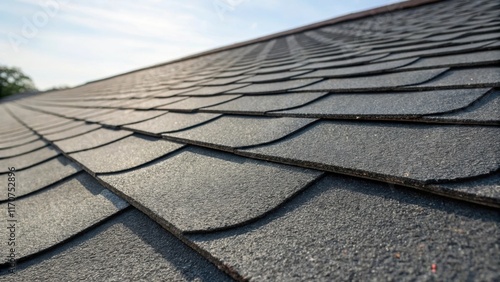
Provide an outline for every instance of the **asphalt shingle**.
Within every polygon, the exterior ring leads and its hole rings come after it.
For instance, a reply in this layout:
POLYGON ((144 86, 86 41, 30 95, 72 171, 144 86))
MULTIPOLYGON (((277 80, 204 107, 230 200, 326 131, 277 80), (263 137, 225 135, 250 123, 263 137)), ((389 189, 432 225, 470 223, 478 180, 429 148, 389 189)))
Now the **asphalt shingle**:
POLYGON ((410 59, 405 59, 386 62, 374 63, 356 66, 346 67, 338 67, 330 69, 321 69, 296 77, 299 78, 305 78, 328 77, 347 77, 351 76, 378 73, 385 71, 394 69, 411 64, 417 60, 417 58, 408 58, 410 59))
POLYGON ((460 179, 488 174, 498 169, 500 165, 500 146, 483 147, 484 143, 497 144, 500 128, 484 126, 437 125, 392 123, 363 123, 343 121, 321 121, 279 142, 264 146, 242 150, 242 152, 272 160, 278 159, 285 162, 321 168, 337 172, 353 174, 363 177, 377 178, 391 182, 397 182, 410 184, 414 182, 422 184, 429 182, 460 179))
POLYGON ((170 112, 166 114, 143 122, 125 126, 125 128, 140 132, 147 134, 157 134, 182 130, 201 124, 216 118, 220 116, 220 114, 202 113, 174 113, 170 112))
MULTIPOLYGON (((233 281, 229 277, 200 255, 185 245, 146 216, 137 211, 133 210, 120 215, 89 232, 83 234, 76 239, 29 262, 17 264, 16 281, 63 281, 84 279, 89 280, 112 281, 116 280, 151 281, 155 280, 186 281, 233 281)), ((5 270, 1 275, 8 275, 5 270)), ((0 281, 4 280, 0 275, 0 281)))
POLYGON ((328 79, 296 90, 305 91, 352 91, 361 90, 368 91, 376 89, 384 90, 387 89, 403 87, 403 86, 420 84, 428 81, 444 73, 448 69, 428 69, 430 70, 409 71, 384 74, 368 76, 348 78, 338 78, 328 79))
POLYGON ((453 122, 470 123, 479 123, 500 124, 500 91, 493 91, 486 96, 467 108, 456 112, 440 115, 427 116, 426 119, 445 122, 449 121, 453 122))
MULTIPOLYGON (((31 197, 20 199, 15 201, 16 208, 13 217, 9 217, 7 212, 0 213, 0 217, 4 223, 8 219, 15 219, 18 230, 16 234, 16 254, 18 259, 54 246, 103 220, 127 206, 128 204, 103 187, 87 174, 81 173, 80 174, 31 197)), ((6 228, 1 228, 0 235, 5 238, 9 237, 10 231, 6 228)), ((0 248, 0 253, 5 259, 9 252, 8 248, 0 248)), ((8 203, 2 203, 0 207, 6 212, 8 203)))
POLYGON ((222 147, 237 148, 269 143, 284 137, 298 130, 316 120, 313 119, 301 118, 285 118, 237 116, 223 116, 202 125, 178 132, 163 134, 167 137, 195 143, 199 143, 215 147, 222 147))
MULTIPOLYGON (((82 170, 75 164, 63 156, 60 156, 23 170, 16 171, 14 176, 17 187, 15 187, 15 193, 13 193, 17 198, 35 192, 70 176, 82 170)), ((7 174, 1 174, 0 179, 4 183, 8 183, 8 178, 12 177, 7 174)), ((8 199, 8 193, 4 193, 0 195, 0 201, 4 201, 8 199)))
POLYGON ((3 159, 0 159, 0 173, 4 173, 9 172, 9 167, 13 167, 17 170, 25 169, 55 157, 60 154, 51 146, 47 146, 25 154, 17 156, 7 158, 3 159))
POLYGON ((48 145, 47 143, 42 140, 37 140, 33 142, 32 142, 22 145, 5 149, 0 149, 0 159, 7 158, 24 154, 46 146, 48 145))
POLYGON ((54 144, 66 153, 70 153, 89 149, 101 146, 124 138, 132 134, 132 132, 121 130, 113 130, 101 128, 96 130, 74 137, 55 142, 54 144))
POLYGON ((76 127, 60 132, 53 133, 47 134, 43 134, 43 137, 48 140, 53 142, 56 141, 74 137, 99 129, 101 126, 97 124, 89 124, 85 123, 76 127))
POLYGON ((69 156, 85 167, 90 171, 94 173, 107 173, 120 171, 133 168, 158 158, 164 155, 172 152, 182 147, 183 145, 160 139, 144 136, 129 136, 118 141, 97 148, 70 154, 69 156))
POLYGON ((322 173, 316 171, 243 158, 229 154, 205 149, 191 148, 186 148, 166 158, 158 160, 153 164, 128 172, 110 175, 101 175, 99 178, 119 191, 137 202, 155 217, 163 218, 168 223, 183 231, 210 230, 219 229, 241 224, 259 217, 271 210, 305 187, 322 173))
POLYGON ((331 94, 314 102, 302 107, 290 110, 282 111, 280 113, 292 114, 300 116, 321 117, 346 116, 391 117, 417 116, 452 111, 466 107, 487 93, 491 89, 454 89, 452 90, 442 90, 411 92, 364 93, 336 94, 331 94))
POLYGON ((270 111, 283 110, 298 107, 311 102, 327 94, 327 92, 313 92, 309 93, 294 93, 272 94, 261 96, 246 96, 218 105, 202 109, 205 111, 211 111, 223 113, 264 113, 270 111))
POLYGON ((161 109, 180 111, 184 111, 188 112, 196 110, 200 108, 207 107, 223 103, 240 97, 240 95, 218 95, 220 96, 200 97, 190 97, 185 100, 175 103, 160 107, 158 108, 161 109))
POLYGON ((230 91, 227 93, 246 94, 261 94, 274 93, 285 92, 289 90, 302 87, 316 82, 321 79, 297 79, 295 80, 290 80, 278 82, 274 82, 254 84, 245 87, 230 91))
POLYGON ((398 187, 392 189, 386 184, 332 175, 323 179, 274 213, 254 223, 231 230, 211 234, 187 235, 199 246, 243 275, 257 281, 329 281, 341 277, 357 280, 404 280, 410 277, 419 280, 479 280, 494 281, 499 279, 498 264, 500 215, 498 211, 402 189, 398 187), (435 273, 431 269, 433 264, 437 265, 435 273))

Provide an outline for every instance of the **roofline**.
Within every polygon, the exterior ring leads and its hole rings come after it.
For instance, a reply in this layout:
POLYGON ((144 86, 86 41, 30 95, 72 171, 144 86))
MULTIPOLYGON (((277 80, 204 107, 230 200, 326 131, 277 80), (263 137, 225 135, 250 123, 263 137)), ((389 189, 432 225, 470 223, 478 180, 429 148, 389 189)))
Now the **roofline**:
POLYGON ((252 44, 293 34, 315 29, 334 24, 363 18, 400 10, 412 8, 438 2, 445 1, 443 0, 409 0, 402 2, 396 3, 367 10, 353 13, 314 23, 284 31, 279 32, 249 40, 235 43, 186 56, 162 63, 149 66, 104 78, 90 81, 74 87, 74 88, 89 84, 141 71, 167 65, 212 54, 237 48, 252 44))

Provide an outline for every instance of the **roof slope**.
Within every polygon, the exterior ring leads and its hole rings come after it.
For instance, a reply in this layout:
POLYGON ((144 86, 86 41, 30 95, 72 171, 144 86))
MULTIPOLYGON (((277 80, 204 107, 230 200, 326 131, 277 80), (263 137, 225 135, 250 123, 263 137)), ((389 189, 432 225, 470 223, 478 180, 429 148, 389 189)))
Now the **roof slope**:
POLYGON ((402 4, 412 8, 398 9, 332 21, 75 87, 1 103, 0 176, 6 190, 0 198, 1 221, 15 225, 0 229, 0 238, 15 238, 15 251, 2 244, 0 256, 18 260, 16 277, 8 273, 12 265, 8 260, 1 265, 0 280, 66 279, 123 280, 282 280, 360 280, 375 279, 500 280, 500 109, 500 4, 491 0, 473 1, 457 0, 420 5, 419 1, 402 4))

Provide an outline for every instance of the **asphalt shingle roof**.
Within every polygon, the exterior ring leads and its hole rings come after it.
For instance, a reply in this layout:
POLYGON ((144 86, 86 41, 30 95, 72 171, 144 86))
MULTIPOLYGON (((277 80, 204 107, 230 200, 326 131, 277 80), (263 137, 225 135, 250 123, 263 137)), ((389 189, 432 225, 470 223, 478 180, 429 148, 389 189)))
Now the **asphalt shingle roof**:
POLYGON ((347 16, 71 88, 0 102, 0 179, 5 190, 0 195, 0 223, 15 218, 16 230, 0 227, 0 254, 4 259, 15 254, 17 274, 10 274, 11 263, 5 259, 0 266, 0 281, 63 280, 199 280, 204 281, 247 280, 263 281, 330 280, 500 280, 500 67, 500 4, 491 0, 467 1, 414 0, 356 15, 347 16), (14 235, 16 247, 12 252, 6 241, 14 235), (9 195, 7 187, 16 187, 9 195))

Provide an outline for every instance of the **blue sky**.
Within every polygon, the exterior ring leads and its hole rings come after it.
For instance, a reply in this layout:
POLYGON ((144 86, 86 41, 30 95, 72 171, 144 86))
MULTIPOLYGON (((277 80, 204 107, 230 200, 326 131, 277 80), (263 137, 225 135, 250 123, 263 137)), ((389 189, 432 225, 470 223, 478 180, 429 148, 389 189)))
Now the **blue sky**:
POLYGON ((304 0, 189 0, 183 1, 163 0, 123 1, 103 0, 78 1, 74 0, 21 0, 19 1, 3 1, 0 5, 0 64, 19 67, 34 80, 36 86, 41 89, 64 85, 74 86, 93 80, 102 78, 233 43, 242 41, 350 13, 398 2, 394 0, 352 0, 348 1, 304 0))

